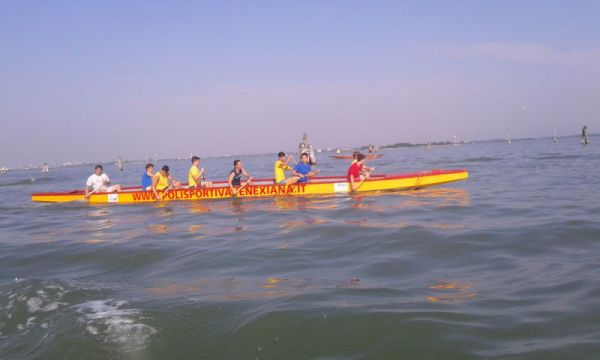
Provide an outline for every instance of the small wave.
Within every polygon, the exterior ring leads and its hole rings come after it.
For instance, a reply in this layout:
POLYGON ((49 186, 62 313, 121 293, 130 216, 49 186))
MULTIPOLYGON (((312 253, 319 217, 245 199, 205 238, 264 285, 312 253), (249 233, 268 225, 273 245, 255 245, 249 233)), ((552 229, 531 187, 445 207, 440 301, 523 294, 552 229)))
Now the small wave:
POLYGON ((546 154, 544 155, 534 156, 530 158, 536 160, 564 160, 577 159, 581 158, 581 155, 577 155, 571 154, 570 155, 564 154, 546 154))
POLYGON ((42 178, 34 178, 22 179, 10 182, 0 184, 0 187, 7 187, 25 185, 33 185, 41 183, 49 182, 52 178, 44 177, 42 178))
POLYGON ((460 161, 462 163, 476 163, 481 162, 485 163, 498 161, 502 160, 501 158, 487 157, 476 157, 474 158, 470 158, 460 161))
POLYGON ((101 341, 119 345, 123 351, 134 351, 143 348, 150 336, 157 333, 156 329, 150 326, 140 322, 141 317, 139 309, 131 308, 127 308, 127 302, 110 299, 106 300, 99 300, 89 301, 75 306, 78 312, 84 316, 80 320, 87 332, 101 341))
POLYGON ((15 283, 4 287, 0 291, 0 334, 0 338, 3 336, 30 334, 35 338, 40 338, 45 339, 48 337, 44 330, 52 324, 54 317, 60 309, 65 307, 68 304, 62 299, 68 291, 65 287, 58 283, 48 282, 44 283, 36 280, 25 280, 15 279, 15 283))

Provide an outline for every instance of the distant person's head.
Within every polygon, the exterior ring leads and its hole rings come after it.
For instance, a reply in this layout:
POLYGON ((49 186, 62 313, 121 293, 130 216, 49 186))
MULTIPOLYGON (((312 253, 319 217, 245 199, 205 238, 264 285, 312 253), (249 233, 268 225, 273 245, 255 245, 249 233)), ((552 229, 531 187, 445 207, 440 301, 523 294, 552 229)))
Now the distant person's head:
POLYGON ((362 164, 363 162, 364 164, 365 157, 366 156, 361 153, 357 154, 356 158, 357 162, 362 164))
POLYGON ((233 164, 234 168, 238 170, 241 169, 242 165, 241 160, 234 160, 233 164))
POLYGON ((162 175, 168 175, 170 170, 169 166, 165 165, 161 168, 161 172, 164 174, 162 175))
POLYGON ((357 155, 362 154, 358 151, 354 151, 352 155, 353 159, 356 159, 357 157, 357 155))
POLYGON ((302 153, 301 157, 301 161, 304 163, 308 163, 309 161, 309 157, 308 153, 302 153))
POLYGON ((97 175, 101 175, 103 171, 103 169, 102 165, 98 165, 100 164, 96 165, 94 169, 95 169, 95 174, 97 175))
POLYGON ((194 156, 191 158, 191 162, 192 164, 197 166, 199 164, 200 158, 198 156, 194 156))
POLYGON ((286 156, 286 153, 284 152, 279 152, 278 155, 278 159, 281 160, 285 160, 286 156))
POLYGON ((147 172, 152 172, 154 167, 155 166, 151 163, 148 163, 148 165, 147 163, 145 167, 146 171, 147 172))

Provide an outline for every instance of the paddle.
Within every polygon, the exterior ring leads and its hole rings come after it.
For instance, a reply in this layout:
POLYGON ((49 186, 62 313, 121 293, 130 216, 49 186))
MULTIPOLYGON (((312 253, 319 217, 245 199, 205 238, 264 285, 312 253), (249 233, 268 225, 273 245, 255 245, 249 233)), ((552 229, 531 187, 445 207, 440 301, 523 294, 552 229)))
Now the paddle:
POLYGON ((232 197, 235 196, 237 196, 238 193, 248 185, 249 185, 252 179, 250 179, 247 181, 240 187, 232 193, 232 197))
POLYGON ((371 172, 369 172, 359 183, 353 191, 353 192, 357 192, 358 190, 366 180, 370 178, 371 174, 375 171, 371 172))
POLYGON ((166 188, 168 189, 165 189, 161 195, 161 200, 163 200, 164 199, 166 194, 173 188, 173 185, 171 184, 166 188))
POLYGON ((94 190, 90 192, 86 195, 85 194, 83 199, 75 200, 77 201, 81 201, 81 202, 85 201, 89 201, 89 197, 90 198, 92 194, 96 193, 98 190, 99 189, 94 189, 94 190))

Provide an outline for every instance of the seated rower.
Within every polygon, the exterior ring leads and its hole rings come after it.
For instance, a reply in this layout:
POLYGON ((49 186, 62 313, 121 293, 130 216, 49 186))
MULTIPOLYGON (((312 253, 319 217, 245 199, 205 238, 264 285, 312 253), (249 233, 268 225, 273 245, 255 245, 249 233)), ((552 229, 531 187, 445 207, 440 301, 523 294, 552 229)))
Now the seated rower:
POLYGON ((228 183, 233 195, 237 195, 239 188, 235 190, 234 186, 243 187, 252 182, 253 178, 250 174, 246 172, 240 159, 233 162, 234 167, 229 174, 228 179, 228 183), (249 179, 242 183, 241 179, 243 175, 249 179))
POLYGON ((205 180, 205 168, 199 168, 200 158, 197 156, 193 156, 191 160, 192 164, 189 170, 188 175, 188 184, 189 188, 211 187, 213 183, 205 180))
POLYGON ((275 183, 279 185, 290 185, 296 183, 301 177, 288 164, 292 160, 292 156, 286 157, 286 152, 279 152, 278 156, 278 160, 274 164, 274 173, 275 183), (285 171, 291 171, 292 177, 286 179, 285 175, 285 171))
MULTIPOLYGON (((369 167, 363 164, 362 168, 361 166, 360 172, 363 177, 372 172, 376 169, 375 168, 369 167)), ((354 151, 356 152, 353 152, 353 160, 351 164, 355 164, 357 161, 357 156, 362 153, 358 151, 354 151)))
POLYGON ((111 186, 109 177, 104 173, 102 165, 95 165, 95 173, 88 177, 86 184, 85 193, 85 197, 88 198, 91 194, 99 192, 115 192, 121 191, 121 186, 117 184, 111 186))
POLYGON ((294 166, 294 170, 300 178, 297 182, 300 183, 304 183, 308 182, 309 178, 317 175, 321 172, 318 169, 313 172, 310 163, 310 158, 307 152, 301 155, 301 161, 294 166))
POLYGON ((152 190, 157 200, 162 200, 163 193, 159 195, 157 191, 163 190, 163 191, 171 187, 179 188, 182 185, 169 174, 170 168, 165 164, 160 171, 154 175, 152 183, 152 190))
POLYGON ((148 163, 145 167, 146 171, 144 172, 142 176, 141 183, 142 191, 151 190, 152 188, 152 182, 154 174, 153 171, 154 166, 152 163, 148 163))
POLYGON ((367 167, 365 165, 365 155, 359 153, 356 158, 357 161, 352 164, 351 165, 348 170, 347 177, 351 185, 351 190, 356 191, 360 183, 361 182, 369 177, 371 173, 370 171, 366 171, 367 167), (364 173, 361 173, 363 168, 365 168, 364 173))

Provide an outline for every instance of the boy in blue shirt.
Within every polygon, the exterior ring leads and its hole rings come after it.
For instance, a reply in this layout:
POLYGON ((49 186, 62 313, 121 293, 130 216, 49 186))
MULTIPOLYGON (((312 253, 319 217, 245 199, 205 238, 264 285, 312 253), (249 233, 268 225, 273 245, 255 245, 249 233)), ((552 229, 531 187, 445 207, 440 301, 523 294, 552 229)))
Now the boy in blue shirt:
POLYGON ((141 182, 142 190, 143 191, 147 190, 151 190, 152 184, 152 179, 154 175, 153 170, 154 165, 152 163, 148 163, 146 166, 146 171, 142 176, 141 182))
POLYGON ((303 153, 301 156, 301 161, 294 166, 294 171, 302 177, 298 181, 298 183, 306 183, 310 177, 317 176, 320 172, 320 170, 311 171, 311 166, 309 161, 309 157, 308 153, 303 153))

